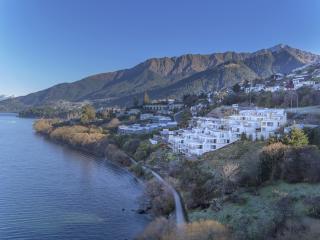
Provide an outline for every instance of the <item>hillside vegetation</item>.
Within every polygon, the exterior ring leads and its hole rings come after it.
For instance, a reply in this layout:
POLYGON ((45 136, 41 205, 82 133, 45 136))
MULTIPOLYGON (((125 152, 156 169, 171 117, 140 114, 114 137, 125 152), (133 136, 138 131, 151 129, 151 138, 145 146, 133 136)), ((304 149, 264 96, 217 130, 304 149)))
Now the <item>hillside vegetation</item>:
POLYGON ((204 90, 219 90, 224 87, 229 87, 240 81, 267 77, 276 72, 283 73, 287 73, 296 68, 315 61, 320 60, 320 56, 284 45, 279 45, 275 47, 251 53, 238 53, 234 52, 216 53, 206 55, 194 54, 189 54, 178 57, 173 57, 155 58, 147 60, 129 69, 121 70, 115 72, 103 73, 87 77, 77 82, 60 84, 39 92, 1 102, 0 109, 10 110, 23 109, 33 106, 39 106, 53 103, 62 100, 74 102, 86 100, 98 101, 102 100, 111 105, 118 104, 122 105, 131 103, 134 97, 142 97, 144 91, 149 91, 151 98, 178 97, 188 93, 198 93, 204 90))

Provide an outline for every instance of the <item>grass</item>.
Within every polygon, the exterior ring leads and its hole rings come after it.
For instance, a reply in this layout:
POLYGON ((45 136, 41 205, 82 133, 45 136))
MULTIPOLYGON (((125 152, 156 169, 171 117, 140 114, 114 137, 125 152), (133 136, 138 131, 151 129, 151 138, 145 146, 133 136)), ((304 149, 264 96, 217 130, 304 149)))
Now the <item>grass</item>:
POLYGON ((252 155, 259 152, 266 143, 262 141, 238 141, 225 147, 209 153, 203 155, 200 159, 200 161, 202 161, 209 166, 214 168, 219 167, 227 163, 238 163, 244 167, 248 164, 248 159, 250 160, 252 155))
POLYGON ((304 183, 294 184, 288 184, 283 182, 279 182, 272 185, 263 187, 258 191, 258 195, 253 195, 247 192, 241 193, 239 195, 240 197, 246 199, 245 203, 241 205, 229 202, 224 203, 222 210, 216 212, 210 209, 204 210, 196 210, 189 213, 189 219, 192 221, 196 221, 202 219, 210 219, 218 221, 231 227, 238 236, 244 235, 248 239, 261 239, 273 229, 282 219, 281 210, 278 206, 279 201, 285 197, 289 197, 294 199, 292 206, 294 216, 302 217, 306 215, 307 211, 307 207, 304 203, 304 199, 307 197, 313 197, 320 196, 320 184, 308 184, 304 183))

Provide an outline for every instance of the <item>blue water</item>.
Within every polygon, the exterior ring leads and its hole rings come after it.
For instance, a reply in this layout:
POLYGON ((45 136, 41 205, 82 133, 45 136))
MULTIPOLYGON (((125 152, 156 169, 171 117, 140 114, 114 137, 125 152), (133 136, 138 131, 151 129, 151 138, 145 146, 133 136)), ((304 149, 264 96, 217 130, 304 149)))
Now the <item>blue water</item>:
POLYGON ((140 215, 131 210, 138 209, 138 199, 143 190, 141 184, 128 172, 102 159, 98 159, 50 142, 32 131, 32 119, 20 119, 11 114, 0 114, 0 239, 43 240, 47 239, 62 240, 119 239, 131 239, 145 227, 150 219, 145 215, 140 215))

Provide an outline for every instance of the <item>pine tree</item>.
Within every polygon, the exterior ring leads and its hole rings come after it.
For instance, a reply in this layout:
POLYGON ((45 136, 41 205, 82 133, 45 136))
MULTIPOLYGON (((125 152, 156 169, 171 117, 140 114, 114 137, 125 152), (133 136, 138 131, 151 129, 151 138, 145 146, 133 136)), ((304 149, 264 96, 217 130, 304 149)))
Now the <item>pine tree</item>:
POLYGON ((294 127, 291 131, 290 133, 287 137, 285 142, 290 145, 298 147, 310 144, 307 136, 304 132, 304 131, 298 128, 294 127))

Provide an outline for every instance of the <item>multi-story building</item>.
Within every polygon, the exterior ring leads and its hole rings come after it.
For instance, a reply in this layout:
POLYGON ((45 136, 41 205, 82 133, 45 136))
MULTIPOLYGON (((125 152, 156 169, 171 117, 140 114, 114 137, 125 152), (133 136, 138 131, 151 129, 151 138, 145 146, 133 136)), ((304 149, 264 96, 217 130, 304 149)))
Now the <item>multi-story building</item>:
POLYGON ((173 150, 177 152, 181 152, 187 155, 198 155, 221 148, 240 139, 241 135, 244 134, 249 138, 253 140, 262 139, 266 139, 275 134, 278 129, 285 124, 287 120, 285 111, 282 109, 255 109, 253 110, 241 110, 238 114, 229 116, 229 117, 220 119, 216 118, 201 117, 193 118, 190 128, 176 131, 173 134, 169 135, 168 141, 173 150))

